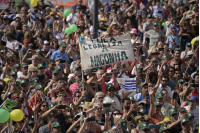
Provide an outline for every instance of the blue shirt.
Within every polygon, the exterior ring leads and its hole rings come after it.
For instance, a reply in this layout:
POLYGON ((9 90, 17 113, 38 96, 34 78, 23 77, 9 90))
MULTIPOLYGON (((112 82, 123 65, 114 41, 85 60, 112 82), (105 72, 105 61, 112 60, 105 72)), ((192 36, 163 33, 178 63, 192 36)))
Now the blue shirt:
MULTIPOLYGON (((111 6, 110 4, 107 8, 107 11, 111 11, 111 6)), ((115 8, 115 11, 119 10, 118 9, 117 5, 115 8)))
MULTIPOLYGON (((173 26, 175 27, 177 32, 179 32, 180 28, 180 26, 179 25, 175 25, 177 26, 173 26)), ((173 25, 170 25, 169 30, 171 31, 173 27, 171 26, 173 25)))
POLYGON ((174 37, 173 35, 168 36, 167 41, 166 39, 166 43, 170 44, 169 45, 169 48, 172 48, 171 43, 172 40, 175 40, 176 45, 174 45, 174 49, 177 48, 178 44, 179 46, 179 39, 180 37, 177 33, 174 37))
MULTIPOLYGON (((66 60, 69 65, 69 60, 67 52, 64 53, 64 55, 59 51, 61 50, 58 50, 52 53, 54 54, 51 55, 51 59, 55 60, 57 58, 64 60, 66 60)), ((62 66, 60 67, 65 68, 65 65, 63 64, 60 65, 62 66)))

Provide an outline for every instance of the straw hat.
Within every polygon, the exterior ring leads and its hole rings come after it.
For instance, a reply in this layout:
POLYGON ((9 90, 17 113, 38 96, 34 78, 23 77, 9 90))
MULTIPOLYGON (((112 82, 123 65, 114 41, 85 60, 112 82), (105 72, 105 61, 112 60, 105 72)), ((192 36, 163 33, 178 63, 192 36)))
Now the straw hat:
POLYGON ((151 52, 151 54, 159 54, 159 51, 155 48, 153 48, 151 52))
POLYGON ((188 18, 193 17, 195 14, 195 12, 190 10, 188 12, 187 10, 187 14, 186 12, 188 18))
POLYGON ((80 106, 87 110, 91 109, 93 106, 94 105, 90 102, 85 102, 85 104, 80 106))

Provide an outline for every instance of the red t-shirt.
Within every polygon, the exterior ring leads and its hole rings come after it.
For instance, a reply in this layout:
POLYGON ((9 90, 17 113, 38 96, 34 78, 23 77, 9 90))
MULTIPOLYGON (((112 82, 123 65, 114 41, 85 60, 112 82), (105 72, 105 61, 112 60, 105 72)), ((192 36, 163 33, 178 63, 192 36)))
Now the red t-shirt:
POLYGON ((50 70, 46 69, 44 70, 44 74, 48 76, 49 79, 52 79, 52 72, 50 70))

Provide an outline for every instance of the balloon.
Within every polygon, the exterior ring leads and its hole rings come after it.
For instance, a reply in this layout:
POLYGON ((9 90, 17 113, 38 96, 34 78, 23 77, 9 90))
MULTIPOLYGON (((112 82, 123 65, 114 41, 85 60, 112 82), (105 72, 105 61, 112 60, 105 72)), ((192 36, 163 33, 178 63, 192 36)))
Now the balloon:
POLYGON ((4 123, 9 119, 10 115, 8 111, 4 109, 0 109, 0 123, 4 123))
POLYGON ((77 26, 74 24, 70 26, 71 31, 74 32, 77 30, 77 26))
POLYGON ((166 28, 166 24, 164 23, 162 23, 162 25, 165 29, 166 28))
POLYGON ((71 34, 72 32, 70 28, 69 27, 65 29, 65 33, 67 34, 71 34))
POLYGON ((192 47, 196 41, 199 41, 199 38, 193 38, 191 42, 192 47))
POLYGON ((68 9, 64 11, 64 16, 66 17, 70 15, 70 9, 69 11, 68 9))
POLYGON ((18 122, 22 120, 24 116, 23 110, 22 112, 20 109, 17 109, 13 110, 10 114, 10 118, 14 121, 18 122))
POLYGON ((31 0, 31 4, 33 7, 37 6, 37 0, 31 0))

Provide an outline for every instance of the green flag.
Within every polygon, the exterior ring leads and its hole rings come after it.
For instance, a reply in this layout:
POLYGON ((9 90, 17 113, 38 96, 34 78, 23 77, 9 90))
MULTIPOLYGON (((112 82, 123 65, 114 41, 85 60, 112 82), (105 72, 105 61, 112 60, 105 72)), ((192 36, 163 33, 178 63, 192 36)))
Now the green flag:
POLYGON ((8 99, 6 99, 2 106, 3 107, 0 107, 2 109, 6 109, 4 110, 10 111, 12 107, 13 108, 16 107, 18 104, 15 102, 13 102, 8 99))

